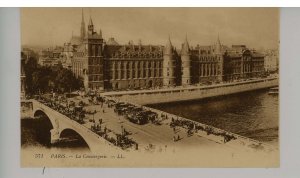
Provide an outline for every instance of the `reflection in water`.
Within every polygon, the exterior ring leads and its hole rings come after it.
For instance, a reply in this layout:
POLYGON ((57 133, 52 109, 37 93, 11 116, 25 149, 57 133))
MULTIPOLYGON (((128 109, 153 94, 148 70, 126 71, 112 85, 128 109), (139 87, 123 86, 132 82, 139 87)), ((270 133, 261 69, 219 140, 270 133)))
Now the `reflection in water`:
POLYGON ((149 106, 160 110, 194 120, 199 122, 217 127, 231 132, 276 145, 278 144, 278 127, 279 123, 278 102, 278 95, 269 95, 267 90, 260 90, 258 91, 254 91, 231 95, 200 100, 181 102, 169 103, 150 105, 149 106))

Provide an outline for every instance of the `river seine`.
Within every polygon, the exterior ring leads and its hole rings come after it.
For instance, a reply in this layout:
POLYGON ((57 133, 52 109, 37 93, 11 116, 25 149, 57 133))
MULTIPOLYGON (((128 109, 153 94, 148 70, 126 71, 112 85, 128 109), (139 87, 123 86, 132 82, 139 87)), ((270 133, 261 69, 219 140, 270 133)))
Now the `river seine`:
POLYGON ((267 143, 278 146, 279 113, 279 102, 278 95, 272 95, 268 94, 268 90, 259 90, 231 95, 206 99, 190 101, 148 105, 151 107, 170 113, 202 123, 214 126, 215 127, 261 141, 267 143))

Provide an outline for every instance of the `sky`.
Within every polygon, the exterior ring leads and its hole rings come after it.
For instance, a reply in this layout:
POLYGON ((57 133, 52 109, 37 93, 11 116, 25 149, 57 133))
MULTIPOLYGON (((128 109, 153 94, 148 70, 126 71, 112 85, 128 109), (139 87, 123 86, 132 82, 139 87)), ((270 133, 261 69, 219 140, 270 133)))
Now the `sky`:
MULTIPOLYGON (((279 43, 279 8, 87 8, 83 8, 86 27, 91 16, 95 29, 99 33, 101 28, 103 36, 105 40, 113 36, 119 44, 126 44, 131 40, 136 43, 141 40, 142 44, 165 45, 169 36, 174 46, 179 48, 187 36, 190 46, 203 45, 210 45, 216 43, 218 35, 222 44, 230 46, 233 44, 244 44, 251 48, 264 49, 277 48, 279 43)), ((21 8, 21 45, 44 46, 64 45, 62 44, 70 41, 72 34, 79 36, 80 32, 81 16, 82 8, 21 8)))

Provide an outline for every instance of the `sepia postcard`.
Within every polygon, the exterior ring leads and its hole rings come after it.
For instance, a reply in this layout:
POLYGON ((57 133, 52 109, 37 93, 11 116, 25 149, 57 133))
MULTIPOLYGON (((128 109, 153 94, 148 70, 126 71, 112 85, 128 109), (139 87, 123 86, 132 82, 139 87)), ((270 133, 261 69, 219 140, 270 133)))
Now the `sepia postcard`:
POLYGON ((279 167, 280 150, 279 145, 279 8, 273 8, 94 8, 21 8, 21 74, 20 78, 21 136, 21 167, 138 167, 169 167, 173 168, 186 167, 260 167, 264 168, 279 167))

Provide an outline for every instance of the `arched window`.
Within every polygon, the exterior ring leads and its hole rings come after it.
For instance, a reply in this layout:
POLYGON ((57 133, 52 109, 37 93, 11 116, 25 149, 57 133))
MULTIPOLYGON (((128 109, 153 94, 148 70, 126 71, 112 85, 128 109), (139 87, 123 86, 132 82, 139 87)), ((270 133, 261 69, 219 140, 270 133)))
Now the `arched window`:
POLYGON ((144 67, 143 74, 143 78, 146 78, 146 69, 144 67))
POLYGON ((94 56, 98 56, 98 45, 95 45, 95 51, 94 54, 95 52, 94 56))

